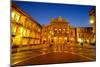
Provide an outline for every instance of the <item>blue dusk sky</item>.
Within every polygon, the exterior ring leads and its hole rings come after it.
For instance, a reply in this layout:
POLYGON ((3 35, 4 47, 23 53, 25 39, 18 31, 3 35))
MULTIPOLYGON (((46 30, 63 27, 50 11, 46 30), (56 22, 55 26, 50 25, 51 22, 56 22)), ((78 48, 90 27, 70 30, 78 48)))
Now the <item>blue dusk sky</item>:
POLYGON ((93 7, 94 6, 84 5, 80 5, 66 4, 62 4, 48 3, 33 2, 18 1, 12 1, 14 2, 25 12, 29 15, 35 20, 42 25, 45 24, 45 25, 50 23, 50 20, 53 18, 58 18, 56 17, 60 16, 65 19, 68 20, 70 25, 77 27, 79 26, 84 27, 90 27, 91 25, 89 22, 90 17, 89 16, 89 12, 93 7))

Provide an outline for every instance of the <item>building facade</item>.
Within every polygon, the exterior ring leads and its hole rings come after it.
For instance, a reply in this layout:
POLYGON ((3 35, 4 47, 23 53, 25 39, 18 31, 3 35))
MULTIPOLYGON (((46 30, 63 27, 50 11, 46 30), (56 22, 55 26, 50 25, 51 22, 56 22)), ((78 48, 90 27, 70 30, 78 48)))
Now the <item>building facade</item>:
POLYGON ((41 35, 41 29, 42 29, 41 25, 37 23, 38 22, 34 20, 20 8, 15 4, 12 4, 12 10, 11 17, 12 15, 11 19, 12 18, 11 22, 12 20, 11 25, 11 31, 12 35, 11 33, 11 39, 12 47, 17 46, 19 47, 24 46, 30 46, 34 45, 35 46, 40 44, 41 38, 40 40, 41 36, 40 33, 41 35))
POLYGON ((92 30, 92 27, 78 27, 76 28, 77 34, 77 42, 82 43, 80 42, 84 43, 88 43, 92 40, 90 39, 94 39, 92 38, 91 37, 93 33, 92 30))
POLYGON ((92 30, 93 28, 92 32, 93 30, 92 38, 93 36, 92 42, 95 43, 96 43, 96 7, 93 7, 89 13, 90 18, 90 22, 92 26, 92 30))
POLYGON ((90 22, 93 28, 93 32, 96 33, 96 7, 94 7, 94 9, 93 7, 89 13, 90 18, 90 22))
POLYGON ((70 31, 69 36, 70 34, 69 38, 70 36, 69 41, 71 46, 76 46, 77 40, 77 34, 76 27, 70 26, 70 31))
POLYGON ((54 50, 58 50, 57 51, 62 49, 66 46, 69 45, 70 40, 69 42, 70 37, 68 36, 70 36, 69 33, 70 33, 69 26, 69 22, 61 17, 60 16, 54 19, 51 19, 50 24, 48 25, 43 26, 42 33, 43 38, 42 36, 42 42, 45 43, 51 44, 49 45, 54 48, 56 49, 54 50))
POLYGON ((68 46, 77 46, 77 44, 81 43, 85 43, 83 44, 88 43, 94 38, 92 36, 93 32, 92 31, 92 27, 74 27, 69 24, 69 22, 61 17, 57 17, 59 18, 51 19, 51 21, 49 25, 43 25, 42 32, 42 43, 45 44, 50 44, 47 46, 51 46, 49 47, 54 49, 54 51, 60 51, 67 47, 68 46))

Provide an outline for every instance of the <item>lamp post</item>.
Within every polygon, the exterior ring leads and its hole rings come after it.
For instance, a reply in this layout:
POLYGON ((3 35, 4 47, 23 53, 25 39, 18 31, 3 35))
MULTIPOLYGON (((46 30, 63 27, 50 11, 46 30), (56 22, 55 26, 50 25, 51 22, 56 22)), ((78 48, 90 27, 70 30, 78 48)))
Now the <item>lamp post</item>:
POLYGON ((92 25, 94 22, 94 20, 91 19, 90 22, 92 25))

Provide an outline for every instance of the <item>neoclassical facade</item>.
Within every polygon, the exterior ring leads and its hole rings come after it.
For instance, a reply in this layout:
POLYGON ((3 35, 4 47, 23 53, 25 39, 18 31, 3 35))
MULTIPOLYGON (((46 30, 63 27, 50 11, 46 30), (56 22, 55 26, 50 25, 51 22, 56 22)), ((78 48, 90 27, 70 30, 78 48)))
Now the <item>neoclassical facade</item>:
POLYGON ((58 44, 64 43, 64 41, 68 41, 69 37, 69 23, 65 20, 60 17, 59 17, 55 19, 52 19, 49 25, 45 26, 44 25, 42 30, 43 36, 43 42, 53 43, 58 44))
POLYGON ((75 42, 76 38, 75 31, 76 33, 75 28, 72 28, 69 23, 68 20, 63 19, 60 15, 59 17, 52 19, 51 20, 49 25, 44 25, 42 29, 42 43, 45 44, 49 44, 50 48, 53 48, 58 51, 61 50, 67 46, 72 45, 73 42, 75 45, 76 40, 75 42))

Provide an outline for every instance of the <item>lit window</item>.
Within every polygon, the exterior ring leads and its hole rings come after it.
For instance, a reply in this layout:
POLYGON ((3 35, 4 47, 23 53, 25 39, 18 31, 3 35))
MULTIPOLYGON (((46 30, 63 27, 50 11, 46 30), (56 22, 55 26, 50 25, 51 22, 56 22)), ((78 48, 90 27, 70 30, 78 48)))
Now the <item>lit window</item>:
POLYGON ((29 40, 24 38, 22 40, 22 44, 25 45, 27 45, 29 40))
POLYGON ((64 37, 65 40, 67 40, 67 37, 64 37))
POLYGON ((31 31, 27 30, 27 35, 26 33, 27 37, 29 37, 30 32, 31 31))
POLYGON ((15 21, 18 22, 20 17, 21 16, 17 13, 15 17, 15 21))
POLYGON ((33 33, 31 35, 34 39, 36 35, 35 36, 35 32, 31 32, 33 33))
POLYGON ((64 29, 63 29, 64 31, 66 30, 64 29))
POLYGON ((42 30, 38 29, 38 33, 39 32, 42 30))
POLYGON ((54 37, 54 39, 57 39, 57 37, 54 37))
POLYGON ((26 22, 25 21, 26 25, 25 23, 26 27, 29 27, 29 21, 28 18, 26 22))
POLYGON ((56 28, 55 30, 57 30, 56 28))
POLYGON ((46 40, 46 38, 42 39, 45 40, 46 40))
POLYGON ((25 24, 26 17, 25 16, 21 16, 20 19, 20 21, 24 26, 25 24))
POLYGON ((20 29, 20 33, 22 37, 23 36, 23 32, 24 30, 22 26, 20 29))
POLYGON ((37 44, 40 44, 40 41, 38 39, 37 44))
POLYGON ((16 34, 17 26, 13 24, 12 25, 12 34, 16 34))
POLYGON ((80 38, 78 38, 78 42, 82 42, 82 39, 80 38))
POLYGON ((62 39, 60 36, 59 39, 62 39))
POLYGON ((62 30, 60 29, 59 29, 60 31, 62 30))
POLYGON ((15 44, 19 45, 21 40, 21 35, 20 37, 19 35, 15 37, 13 41, 13 44, 15 44))
POLYGON ((26 29, 24 29, 23 32, 23 36, 26 36, 26 29))
POLYGON ((30 42, 30 44, 34 44, 34 40, 31 39, 30 42))
POLYGON ((12 20, 14 20, 15 12, 16 11, 12 11, 12 20))
POLYGON ((70 40, 73 40, 75 38, 70 38, 70 40))
POLYGON ((52 31, 49 32, 51 33, 49 34, 54 35, 54 32, 52 31))
POLYGON ((32 27, 31 20, 29 19, 27 19, 26 23, 26 27, 31 28, 32 27))
POLYGON ((32 23, 32 28, 34 29, 36 25, 35 23, 32 23))

